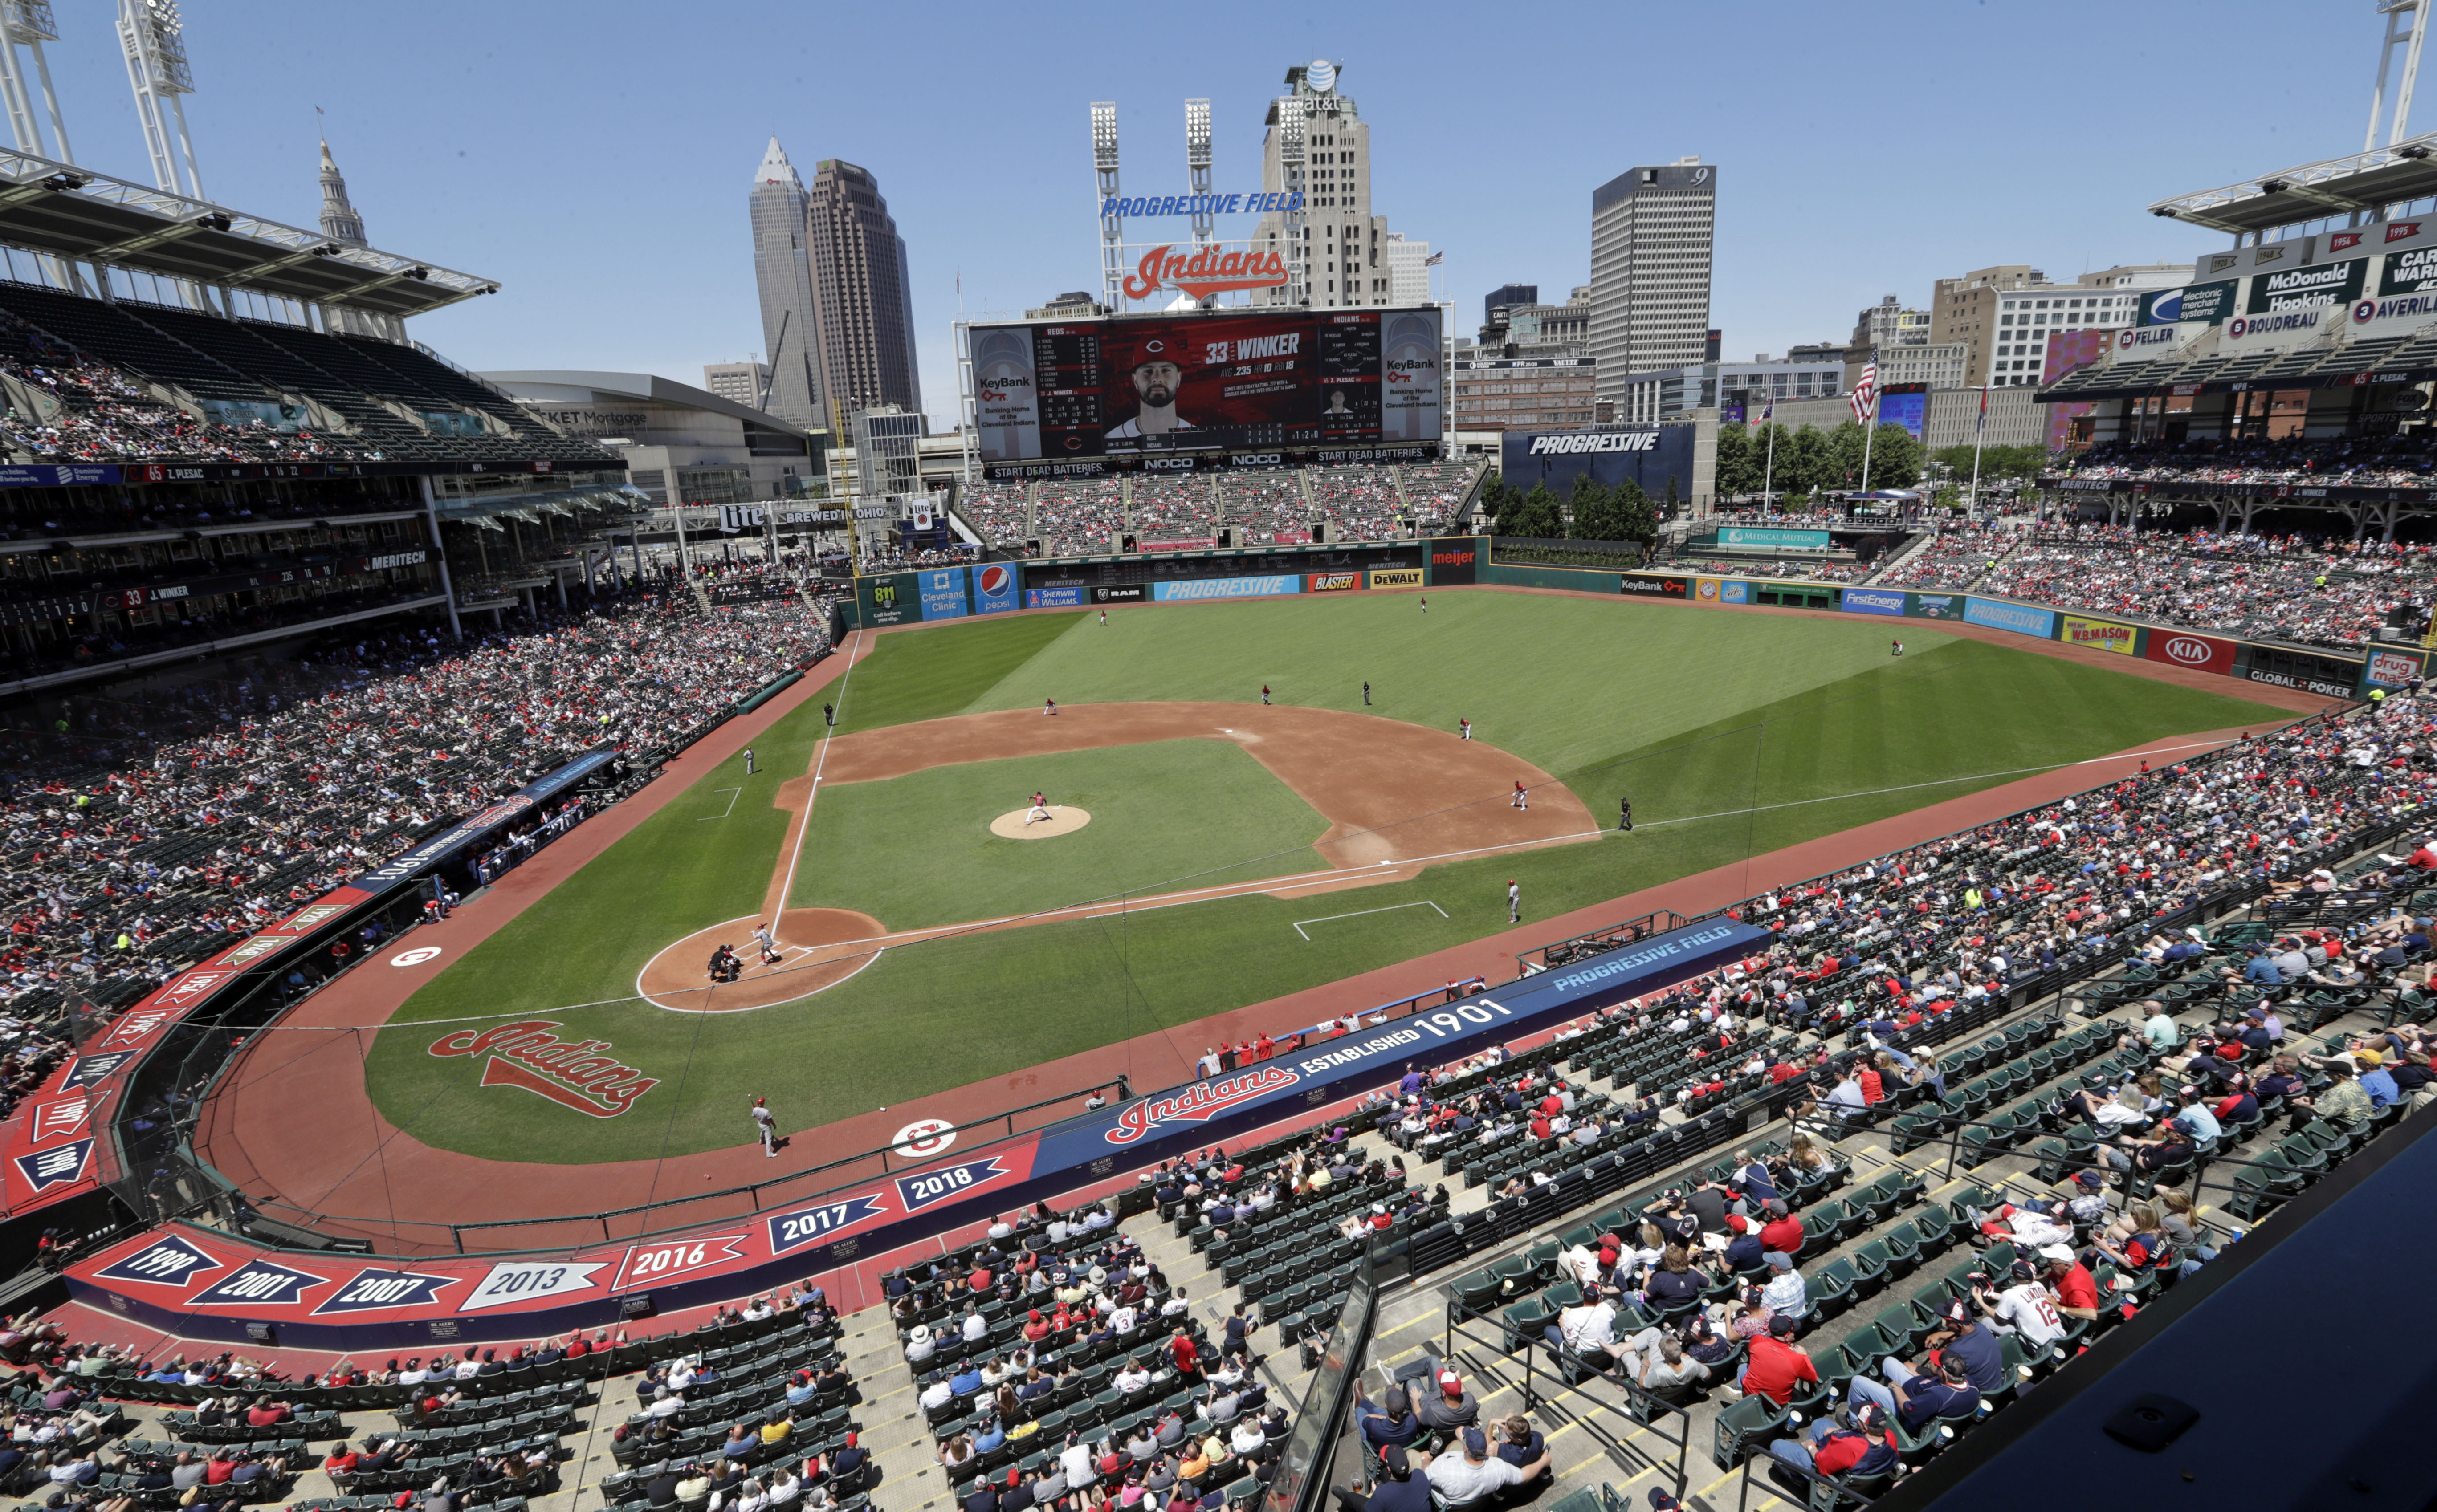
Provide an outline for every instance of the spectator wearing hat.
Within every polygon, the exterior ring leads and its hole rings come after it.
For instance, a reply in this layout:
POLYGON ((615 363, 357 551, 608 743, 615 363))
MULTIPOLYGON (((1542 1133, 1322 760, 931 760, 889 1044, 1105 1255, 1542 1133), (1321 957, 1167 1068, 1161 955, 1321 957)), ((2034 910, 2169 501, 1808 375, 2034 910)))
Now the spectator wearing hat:
POLYGON ((1774 1318, 1783 1318, 1798 1322, 1807 1315, 1810 1309, 1804 1279, 1795 1268, 1793 1256, 1781 1250, 1769 1250, 1765 1258, 1773 1275, 1762 1290, 1761 1300, 1770 1311, 1774 1318))
POLYGON ((1759 1232, 1762 1250, 1793 1257, 1800 1254, 1805 1239, 1804 1227, 1799 1217, 1791 1213, 1785 1201, 1781 1197, 1770 1196, 1762 1205, 1767 1220, 1759 1232))
POLYGON ((1379 1458, 1381 1477, 1366 1493, 1359 1482, 1344 1487, 1333 1488, 1335 1499, 1341 1512, 1432 1512, 1429 1480, 1412 1475, 1415 1467, 1428 1467, 1431 1456, 1393 1444, 1382 1450, 1379 1458))
POLYGON ((1478 1419, 1479 1410, 1477 1399, 1466 1391, 1459 1374, 1433 1360, 1429 1376, 1437 1388, 1436 1394, 1414 1405, 1415 1416, 1425 1427, 1441 1432, 1448 1432, 1472 1426, 1478 1419))
POLYGON ((2069 1246, 2059 1244, 2043 1247, 2038 1253, 2046 1265, 2046 1280, 2056 1298, 2058 1311, 2064 1315, 2089 1321, 2097 1317, 2098 1295, 2095 1278, 2069 1246))
POLYGON ((1722 1256, 1723 1262, 1730 1272, 1747 1274, 1764 1269, 1766 1248, 1762 1230, 1753 1226, 1741 1215, 1730 1215, 1729 1227, 1734 1233, 1722 1256))
POLYGON ((1819 1381, 1816 1368, 1807 1352, 1792 1342, 1797 1327, 1793 1318, 1771 1317, 1764 1332, 1749 1340, 1747 1361, 1736 1382, 1737 1388, 1746 1394, 1763 1397, 1781 1407, 1787 1405, 1797 1384, 1819 1381))
POLYGON ((1460 1451, 1444 1452, 1429 1462, 1425 1472, 1440 1505, 1449 1508, 1472 1505, 1492 1498, 1504 1488, 1524 1485, 1546 1471, 1551 1459, 1545 1445, 1538 1458, 1519 1467, 1491 1453, 1488 1435, 1479 1427, 1465 1427, 1461 1434, 1460 1451))
POLYGON ((1900 1462, 1898 1444, 1885 1411, 1873 1401, 1849 1406, 1839 1418, 1823 1416, 1813 1420, 1801 1437, 1774 1440, 1768 1447, 1770 1454, 1781 1461, 1822 1476, 1870 1476, 1890 1473, 1900 1462))
POLYGON ((2313 1110, 2320 1116, 2341 1124, 2357 1125, 2368 1121, 2374 1114, 2373 1104, 2355 1078, 2354 1063, 2349 1056, 2339 1055, 2323 1058, 2303 1057, 2319 1066, 2330 1078, 2330 1085, 2320 1092, 2307 1096, 2297 1096, 2290 1100, 2299 1107, 2313 1110))
POLYGON ((2028 1352, 2035 1356, 2064 1337, 2065 1326, 2056 1309, 2054 1298, 2041 1280, 2041 1266, 2030 1260, 2019 1259, 2011 1262, 2002 1287, 1983 1283, 1973 1287, 1973 1298, 1991 1331, 2020 1337, 2028 1352))
POLYGON ((1884 1381, 1872 1381, 1866 1373, 1854 1375, 1848 1387, 1848 1406, 1874 1403, 1896 1416, 1907 1433, 1919 1435, 1937 1418, 1960 1418, 1976 1411, 1982 1397, 1970 1381, 1963 1360, 1951 1357, 1941 1360, 1931 1373, 1920 1373, 1892 1356, 1884 1361, 1884 1381))

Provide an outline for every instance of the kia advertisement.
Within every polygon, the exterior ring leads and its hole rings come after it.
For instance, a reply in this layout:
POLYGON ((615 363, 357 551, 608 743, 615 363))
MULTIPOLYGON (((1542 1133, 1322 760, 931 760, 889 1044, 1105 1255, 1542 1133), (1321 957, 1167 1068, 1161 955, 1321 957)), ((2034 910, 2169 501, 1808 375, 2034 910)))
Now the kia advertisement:
POLYGON ((1434 309, 1217 311, 1195 315, 972 327, 979 455, 985 464, 1066 459, 1138 460, 1300 446, 1370 446, 1383 443, 1436 443, 1443 432, 1442 316, 1434 309))
POLYGON ((2236 641, 2189 632, 2152 629, 2142 653, 2146 659, 2220 675, 2231 674, 2239 645, 2236 641))

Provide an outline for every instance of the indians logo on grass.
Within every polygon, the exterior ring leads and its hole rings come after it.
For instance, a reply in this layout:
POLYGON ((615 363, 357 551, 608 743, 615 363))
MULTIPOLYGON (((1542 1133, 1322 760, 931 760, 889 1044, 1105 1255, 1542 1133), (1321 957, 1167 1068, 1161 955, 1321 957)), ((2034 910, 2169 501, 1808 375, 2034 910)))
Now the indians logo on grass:
POLYGON ((595 1039, 567 1041, 552 1033, 563 1026, 556 1021, 532 1020, 506 1024, 480 1033, 466 1032, 445 1037, 431 1044, 428 1053, 442 1057, 486 1055, 481 1085, 518 1086, 591 1117, 605 1119, 620 1116, 659 1083, 607 1054, 611 1041, 595 1039))
POLYGON ((1104 1132, 1109 1143, 1125 1145, 1144 1137, 1160 1124, 1175 1121, 1201 1122, 1226 1111, 1299 1083, 1298 1073, 1278 1066, 1263 1066, 1253 1070, 1219 1080, 1198 1083, 1176 1095, 1148 1099, 1130 1104, 1119 1113, 1116 1125, 1104 1132))

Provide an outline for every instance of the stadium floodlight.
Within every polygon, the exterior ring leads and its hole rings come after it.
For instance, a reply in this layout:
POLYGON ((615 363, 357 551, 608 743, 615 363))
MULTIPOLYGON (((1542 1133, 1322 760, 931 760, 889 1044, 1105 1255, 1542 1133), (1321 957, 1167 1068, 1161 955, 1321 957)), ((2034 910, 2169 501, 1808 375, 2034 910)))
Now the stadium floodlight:
POLYGON ((1196 98, 1185 101, 1185 118, 1189 191, 1195 208, 1191 217, 1192 235, 1197 244, 1208 243, 1215 235, 1215 217, 1208 207, 1212 187, 1212 137, 1210 105, 1207 98, 1196 98))
POLYGON ((156 185, 166 191, 204 199, 182 98, 195 88, 182 40, 183 21, 174 0, 118 0, 118 32, 156 185), (178 155, 171 152, 168 132, 173 120, 184 163, 186 182, 180 182, 178 155))
POLYGON ((5 104, 16 148, 40 155, 46 154, 17 54, 20 44, 31 52, 56 145, 56 152, 46 153, 62 162, 74 162, 42 43, 59 39, 48 0, 0 0, 0 104, 5 104))
POLYGON ((1123 218, 1117 208, 1121 203, 1117 117, 1115 102, 1092 102, 1090 113, 1096 176, 1096 191, 1099 213, 1103 274, 1103 304, 1113 308, 1118 306, 1123 278, 1123 218))
POLYGON ((2376 148, 2381 117, 2384 113, 2390 71, 2395 52, 2400 46, 2405 54, 2401 77, 2397 81, 2387 145, 2391 147, 2404 139, 2426 34, 2428 7, 2420 0, 2379 0, 2376 8, 2386 24, 2363 153, 2376 148))

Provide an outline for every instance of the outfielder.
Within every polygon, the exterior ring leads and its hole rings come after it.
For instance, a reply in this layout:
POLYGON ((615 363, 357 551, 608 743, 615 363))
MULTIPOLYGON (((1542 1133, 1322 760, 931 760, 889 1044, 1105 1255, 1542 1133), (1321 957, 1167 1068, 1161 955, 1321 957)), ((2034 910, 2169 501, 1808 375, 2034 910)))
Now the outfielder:
POLYGON ((1028 809, 1025 821, 1026 826, 1036 821, 1050 821, 1052 816, 1045 803, 1045 795, 1037 790, 1031 800, 1031 806, 1028 809))
POLYGON ((765 1157, 776 1158, 774 1117, 766 1105, 766 1099, 757 1097, 750 1111, 757 1129, 757 1135, 764 1150, 765 1157))
POLYGON ((1108 614, 1104 607, 1098 613, 1098 622, 1101 627, 1105 627, 1108 623, 1108 614))

